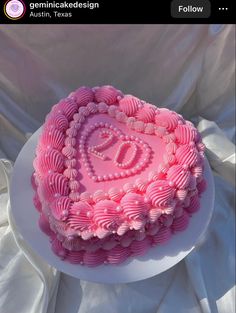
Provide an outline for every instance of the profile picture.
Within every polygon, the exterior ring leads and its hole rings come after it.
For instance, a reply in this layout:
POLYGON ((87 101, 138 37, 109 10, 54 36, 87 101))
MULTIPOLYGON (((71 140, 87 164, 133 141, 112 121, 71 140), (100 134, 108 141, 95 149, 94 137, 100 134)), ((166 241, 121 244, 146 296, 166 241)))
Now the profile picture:
POLYGON ((15 20, 17 20, 23 17, 26 11, 26 7, 23 1, 21 0, 9 0, 5 3, 4 8, 4 12, 6 16, 10 19, 15 20))

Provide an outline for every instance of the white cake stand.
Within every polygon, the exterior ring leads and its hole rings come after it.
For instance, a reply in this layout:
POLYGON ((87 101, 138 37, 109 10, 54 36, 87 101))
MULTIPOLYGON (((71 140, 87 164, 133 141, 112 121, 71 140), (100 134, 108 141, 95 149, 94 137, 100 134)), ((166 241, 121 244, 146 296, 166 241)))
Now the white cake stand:
POLYGON ((89 281, 104 283, 124 283, 137 281, 151 277, 163 272, 170 268, 179 262, 190 253, 201 239, 205 232, 212 216, 214 200, 214 182, 209 164, 206 160, 205 169, 205 177, 208 183, 207 191, 201 196, 201 209, 191 217, 189 226, 186 230, 175 235, 171 239, 166 245, 151 248, 145 256, 135 259, 131 259, 120 265, 102 265, 94 268, 90 268, 80 265, 74 265, 61 260, 51 251, 49 239, 38 227, 38 222, 39 214, 34 207, 33 200, 34 191, 31 186, 30 180, 33 169, 32 165, 36 146, 40 132, 40 128, 31 137, 22 149, 15 163, 10 188, 11 216, 19 232, 34 251, 48 263, 60 271, 77 278, 89 281))

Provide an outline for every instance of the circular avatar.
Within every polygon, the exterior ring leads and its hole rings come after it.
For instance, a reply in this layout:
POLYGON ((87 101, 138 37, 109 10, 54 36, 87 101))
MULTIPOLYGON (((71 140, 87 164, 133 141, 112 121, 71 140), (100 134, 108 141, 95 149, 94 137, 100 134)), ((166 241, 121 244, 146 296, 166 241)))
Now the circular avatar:
POLYGON ((25 4, 21 1, 23 0, 10 0, 6 2, 4 6, 4 12, 6 16, 10 19, 15 20, 22 18, 24 16, 26 9, 25 4))

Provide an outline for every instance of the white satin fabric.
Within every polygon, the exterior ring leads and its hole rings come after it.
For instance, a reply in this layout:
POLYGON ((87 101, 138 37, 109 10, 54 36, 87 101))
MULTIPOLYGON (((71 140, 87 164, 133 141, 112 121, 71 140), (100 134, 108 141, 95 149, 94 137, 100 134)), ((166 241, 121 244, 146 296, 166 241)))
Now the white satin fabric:
POLYGON ((235 104, 235 59, 234 55, 235 37, 235 26, 230 25, 58 25, 11 25, 1 26, 0 33, 0 159, 0 232, 0 313, 104 313, 233 313, 235 309, 235 227, 234 220, 235 122, 234 118, 235 104), (30 249, 16 229, 11 217, 8 192, 8 183, 13 168, 10 161, 14 161, 27 138, 39 127, 50 108, 56 101, 81 85, 93 85, 112 84, 127 93, 132 93, 152 103, 174 109, 195 122, 202 135, 207 148, 207 155, 215 175, 216 195, 214 213, 206 235, 202 241, 183 261, 167 271, 152 278, 134 283, 109 285, 97 284, 79 280, 59 272, 48 265, 30 249))

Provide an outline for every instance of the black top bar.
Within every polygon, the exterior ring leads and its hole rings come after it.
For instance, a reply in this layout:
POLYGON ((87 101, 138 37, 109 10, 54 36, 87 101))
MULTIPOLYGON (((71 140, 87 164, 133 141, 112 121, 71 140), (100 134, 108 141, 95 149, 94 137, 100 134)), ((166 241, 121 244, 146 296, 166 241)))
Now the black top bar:
POLYGON ((199 24, 222 23, 235 24, 235 1, 229 0, 175 0, 171 1, 165 0, 107 0, 45 0, 3 0, 0 4, 0 24, 101 24, 194 24, 199 24))

